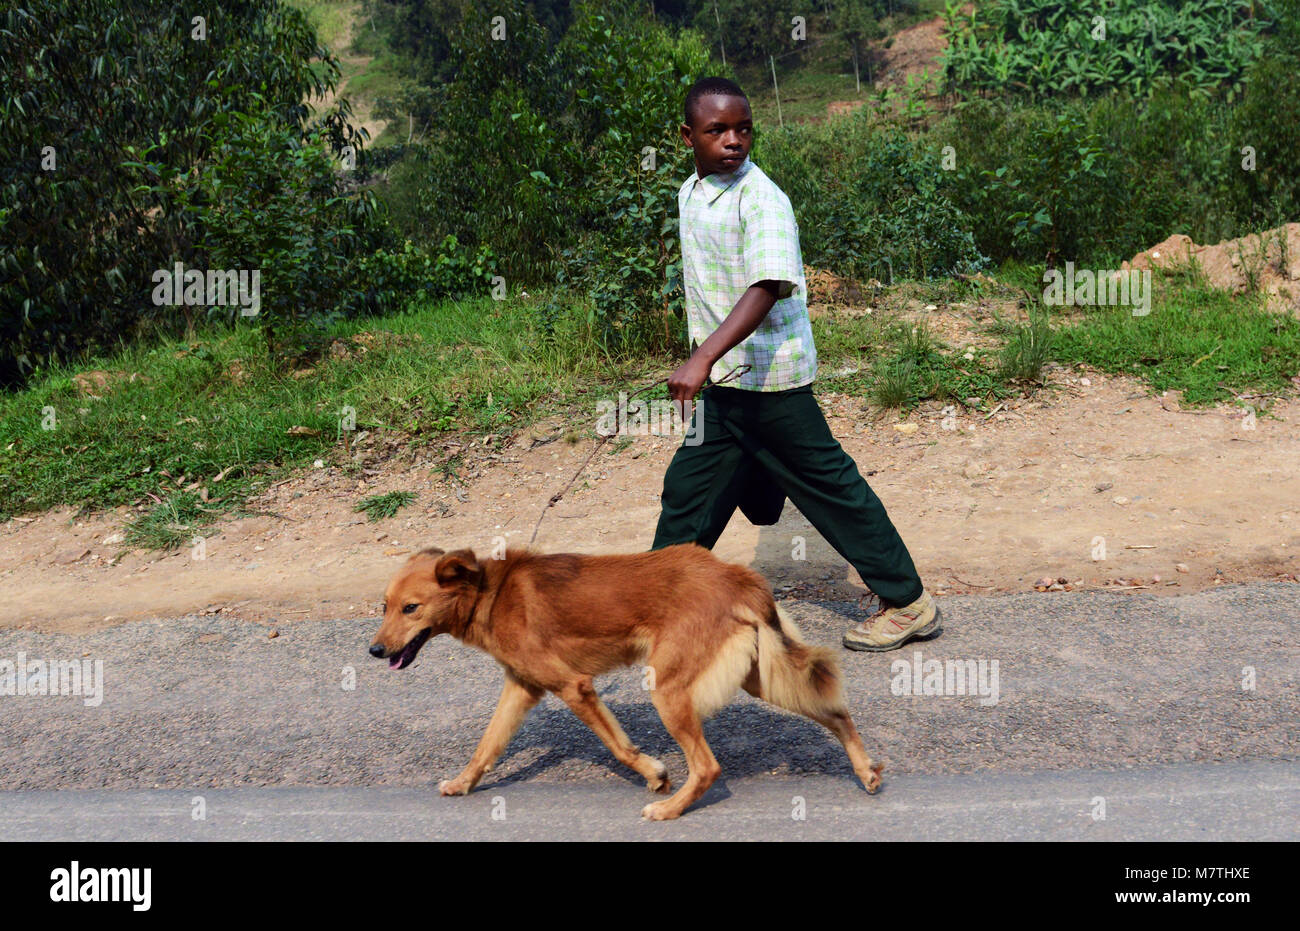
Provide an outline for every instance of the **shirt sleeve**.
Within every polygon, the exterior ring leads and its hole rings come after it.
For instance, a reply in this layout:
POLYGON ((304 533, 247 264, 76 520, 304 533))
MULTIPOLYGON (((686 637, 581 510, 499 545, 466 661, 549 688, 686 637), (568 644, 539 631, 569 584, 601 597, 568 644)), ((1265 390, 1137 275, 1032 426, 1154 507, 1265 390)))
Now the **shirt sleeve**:
POLYGON ((797 224, 789 202, 760 187, 747 189, 741 197, 740 212, 743 240, 743 253, 746 288, 762 280, 774 280, 778 282, 778 297, 782 299, 790 297, 802 274, 797 224))

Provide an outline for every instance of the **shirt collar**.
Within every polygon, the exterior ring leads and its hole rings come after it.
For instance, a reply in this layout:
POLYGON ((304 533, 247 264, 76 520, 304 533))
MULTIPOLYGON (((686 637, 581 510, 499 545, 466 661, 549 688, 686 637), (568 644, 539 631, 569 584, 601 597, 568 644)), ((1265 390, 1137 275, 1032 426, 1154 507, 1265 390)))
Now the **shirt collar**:
POLYGON ((710 194, 709 201, 711 202, 727 190, 748 173, 753 166, 751 158, 747 155, 743 162, 734 171, 727 173, 712 173, 702 178, 698 176, 698 170, 694 172, 689 180, 692 190, 696 184, 702 185, 710 194))

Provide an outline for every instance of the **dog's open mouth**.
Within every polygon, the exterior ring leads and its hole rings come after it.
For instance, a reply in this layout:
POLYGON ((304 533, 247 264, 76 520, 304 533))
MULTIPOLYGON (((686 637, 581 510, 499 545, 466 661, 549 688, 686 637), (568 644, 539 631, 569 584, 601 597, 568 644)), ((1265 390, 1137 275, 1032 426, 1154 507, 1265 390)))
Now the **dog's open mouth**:
POLYGON ((422 631, 398 654, 389 659, 390 669, 397 670, 404 669, 413 661, 423 644, 431 634, 433 628, 427 628, 422 631))

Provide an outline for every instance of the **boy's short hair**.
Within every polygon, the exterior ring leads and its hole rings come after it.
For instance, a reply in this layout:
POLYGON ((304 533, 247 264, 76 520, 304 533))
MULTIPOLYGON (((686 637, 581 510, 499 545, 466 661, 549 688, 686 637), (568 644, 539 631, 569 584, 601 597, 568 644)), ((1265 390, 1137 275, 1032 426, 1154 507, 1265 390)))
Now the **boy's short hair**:
POLYGON ((693 116, 698 102, 702 97, 719 95, 730 96, 737 96, 748 101, 747 97, 739 85, 728 79, 720 77, 705 77, 697 81, 687 93, 684 106, 684 114, 686 125, 693 125, 693 116))

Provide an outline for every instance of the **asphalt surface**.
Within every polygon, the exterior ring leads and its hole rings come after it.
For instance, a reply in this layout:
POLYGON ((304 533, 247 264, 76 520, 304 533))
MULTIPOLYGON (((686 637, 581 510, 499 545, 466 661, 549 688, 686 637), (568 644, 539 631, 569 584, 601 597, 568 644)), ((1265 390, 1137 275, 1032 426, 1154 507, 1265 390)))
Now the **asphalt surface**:
MULTIPOLYGON (((1295 644, 1300 587, 1266 582, 1171 598, 1079 593, 944 597, 945 630, 941 637, 887 654, 840 653, 849 705, 872 755, 886 764, 884 791, 873 798, 860 791, 840 746, 820 727, 742 694, 705 726, 724 778, 678 825, 659 832, 636 817, 649 795, 557 698, 549 697, 533 711, 495 769, 467 799, 439 799, 435 786, 464 766, 491 714, 502 678, 494 661, 445 637, 428 643, 412 668, 397 673, 365 653, 379 618, 281 624, 273 640, 263 626, 214 617, 187 617, 129 624, 79 637, 0 630, 0 671, 22 651, 30 659, 103 661, 103 694, 97 706, 78 695, 0 697, 0 805, 7 839, 548 837, 883 838, 1295 839, 1300 834, 1296 763, 1300 755, 1300 653, 1295 644), (984 695, 913 695, 893 664, 921 660, 985 662, 984 695), (190 799, 203 796, 207 818, 193 820, 190 799), (804 819, 793 817, 796 795, 804 799, 804 819)), ((685 763, 642 690, 639 671, 627 670, 598 681, 604 699, 642 750, 663 759, 679 784, 685 763)), ((857 615, 850 603, 786 601, 810 641, 832 645, 857 615)))
POLYGON ((1179 764, 1128 771, 899 777, 876 796, 867 796, 846 779, 821 776, 723 779, 688 815, 674 822, 645 823, 638 814, 649 794, 627 785, 517 783, 456 798, 441 798, 430 788, 303 788, 125 791, 85 790, 0 793, 6 839, 24 841, 168 841, 673 840, 728 841, 748 840, 949 841, 994 840, 1182 841, 1295 839, 1300 799, 1300 763, 1179 764))

